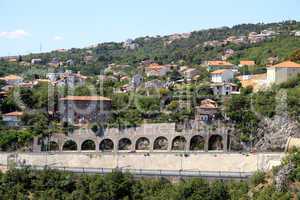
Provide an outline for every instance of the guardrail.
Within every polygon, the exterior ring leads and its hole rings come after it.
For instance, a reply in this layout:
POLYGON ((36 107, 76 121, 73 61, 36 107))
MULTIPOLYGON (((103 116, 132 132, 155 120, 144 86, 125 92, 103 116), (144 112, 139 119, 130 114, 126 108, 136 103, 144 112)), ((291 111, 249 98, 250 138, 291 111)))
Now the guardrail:
MULTIPOLYGON (((210 171, 176 170, 159 170, 141 169, 137 169, 115 168, 90 168, 68 167, 46 166, 32 166, 33 169, 39 170, 43 170, 46 168, 55 170, 66 171, 76 173, 102 174, 106 174, 118 171, 125 173, 130 173, 135 176, 149 176, 172 177, 193 177, 206 178, 227 179, 247 179, 254 174, 252 173, 254 172, 241 172, 219 171, 210 171)), ((16 168, 24 168, 20 166, 19 166, 16 168)))

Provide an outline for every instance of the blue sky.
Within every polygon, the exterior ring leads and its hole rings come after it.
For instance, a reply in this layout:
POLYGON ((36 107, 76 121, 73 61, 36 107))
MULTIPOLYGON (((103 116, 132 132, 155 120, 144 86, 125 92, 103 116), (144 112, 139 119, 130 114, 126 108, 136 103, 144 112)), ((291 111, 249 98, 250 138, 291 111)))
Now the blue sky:
POLYGON ((300 16, 299 12, 300 4, 300 0, 253 0, 249 1, 235 0, 155 0, 148 1, 137 0, 0 0, 0 56, 20 54, 26 54, 32 52, 38 52, 42 43, 42 50, 47 51, 60 48, 83 47, 100 42, 117 41, 122 41, 126 39, 149 35, 162 35, 174 33, 186 32, 214 27, 227 26, 243 23, 274 22, 293 19, 300 20, 300 16))

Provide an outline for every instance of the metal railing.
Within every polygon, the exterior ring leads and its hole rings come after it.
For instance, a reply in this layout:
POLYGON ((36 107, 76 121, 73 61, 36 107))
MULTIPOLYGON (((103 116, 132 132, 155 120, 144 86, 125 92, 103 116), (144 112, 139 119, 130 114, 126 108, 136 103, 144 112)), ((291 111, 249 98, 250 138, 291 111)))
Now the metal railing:
MULTIPOLYGON (((156 177, 154 176, 167 177, 193 177, 205 178, 228 179, 247 179, 251 176, 252 176, 254 172, 242 172, 220 171, 207 171, 185 170, 163 170, 141 169, 118 168, 91 168, 69 167, 46 166, 31 166, 33 169, 38 170, 50 169, 69 172, 78 173, 101 174, 106 174, 111 173, 117 171, 124 173, 129 173, 135 176, 151 176, 156 177)), ((22 168, 25 166, 19 166, 16 168, 22 168)))

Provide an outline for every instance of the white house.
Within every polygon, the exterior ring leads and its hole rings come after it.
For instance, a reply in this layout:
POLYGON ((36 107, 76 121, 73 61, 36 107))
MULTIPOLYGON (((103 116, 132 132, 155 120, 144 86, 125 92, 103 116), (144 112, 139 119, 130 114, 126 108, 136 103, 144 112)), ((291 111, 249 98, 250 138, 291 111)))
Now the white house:
POLYGON ((269 67, 267 69, 267 85, 269 86, 273 84, 279 84, 285 82, 289 79, 296 76, 298 75, 296 74, 300 74, 300 64, 290 61, 286 61, 269 67))
POLYGON ((8 126, 17 126, 19 125, 21 121, 21 117, 23 116, 23 112, 19 112, 15 111, 16 112, 12 112, 4 114, 3 113, 2 119, 4 123, 8 126))
POLYGON ((213 89, 213 94, 216 95, 222 95, 222 96, 234 94, 239 94, 239 88, 236 84, 223 82, 224 83, 215 83, 211 85, 212 91, 213 89))
POLYGON ((233 79, 234 76, 234 72, 232 70, 228 69, 221 69, 223 70, 218 70, 211 72, 211 80, 213 83, 217 83, 228 82, 229 80, 233 79))

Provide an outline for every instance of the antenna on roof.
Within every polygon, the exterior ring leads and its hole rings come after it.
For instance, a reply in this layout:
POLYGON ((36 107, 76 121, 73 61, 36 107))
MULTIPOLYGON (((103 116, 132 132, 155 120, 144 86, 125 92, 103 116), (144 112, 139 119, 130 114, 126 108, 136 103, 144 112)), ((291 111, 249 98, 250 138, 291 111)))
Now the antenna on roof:
POLYGON ((42 51, 42 43, 40 43, 40 54, 42 51))

